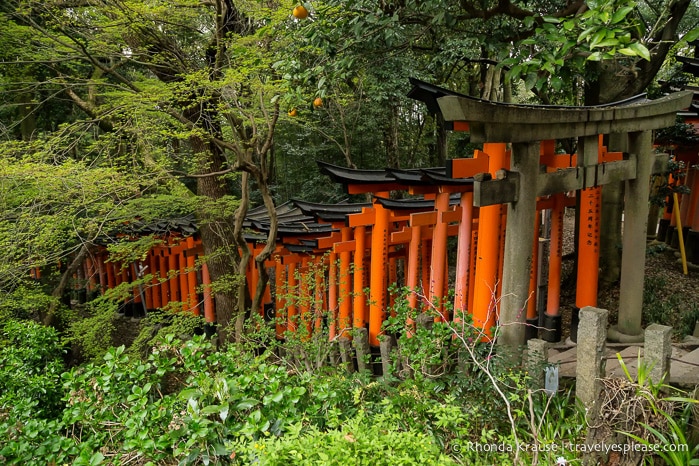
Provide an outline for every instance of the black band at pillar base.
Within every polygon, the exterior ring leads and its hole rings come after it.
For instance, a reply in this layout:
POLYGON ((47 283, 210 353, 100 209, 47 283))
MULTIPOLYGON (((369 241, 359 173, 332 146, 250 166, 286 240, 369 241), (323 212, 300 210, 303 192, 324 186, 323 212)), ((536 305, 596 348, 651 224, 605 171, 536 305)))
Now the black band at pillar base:
POLYGON ((532 339, 536 339, 538 336, 538 332, 539 320, 538 316, 531 319, 526 320, 525 341, 532 339))
POLYGON ((562 320, 560 315, 552 316, 548 314, 544 314, 544 323, 541 338, 545 341, 555 343, 560 342, 562 334, 562 320))

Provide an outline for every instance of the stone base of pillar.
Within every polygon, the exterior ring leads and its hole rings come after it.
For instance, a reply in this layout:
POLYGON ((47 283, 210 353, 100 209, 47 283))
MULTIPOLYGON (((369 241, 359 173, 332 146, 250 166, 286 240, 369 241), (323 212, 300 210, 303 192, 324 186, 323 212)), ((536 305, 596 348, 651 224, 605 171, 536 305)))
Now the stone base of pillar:
POLYGON ((685 237, 685 241, 686 255, 688 262, 695 264, 699 264, 699 231, 694 231, 690 229, 685 237))
POLYGON ((538 337, 539 318, 537 317, 531 319, 527 319, 527 325, 525 331, 525 341, 529 341, 538 337))
POLYGON ((660 219, 658 225, 658 229, 656 237, 657 240, 662 242, 666 242, 667 232, 668 234, 668 229, 670 226, 670 219, 660 219))
POLYGON ((560 315, 553 316, 546 314, 544 316, 544 323, 541 336, 542 340, 549 342, 554 343, 560 342, 562 334, 562 320, 560 315))
POLYGON ((644 341, 644 333, 642 332, 637 335, 630 335, 620 332, 617 325, 613 325, 608 329, 607 336, 607 340, 611 342, 626 343, 639 343, 644 341))

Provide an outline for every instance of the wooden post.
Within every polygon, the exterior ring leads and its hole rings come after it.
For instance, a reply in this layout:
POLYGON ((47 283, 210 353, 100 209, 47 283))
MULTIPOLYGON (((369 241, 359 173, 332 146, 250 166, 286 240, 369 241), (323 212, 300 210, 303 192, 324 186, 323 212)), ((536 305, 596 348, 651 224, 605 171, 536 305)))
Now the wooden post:
POLYGON ((180 302, 182 303, 182 310, 186 311, 188 307, 188 291, 187 270, 186 272, 187 264, 187 259, 185 253, 186 243, 181 242, 178 249, 179 277, 180 302))
MULTIPOLYGON (((595 307, 597 303, 598 280, 599 270, 599 247, 601 200, 601 186, 580 189, 580 202, 578 215, 579 223, 577 273, 576 306, 580 309, 587 306, 595 307)), ((596 165, 599 157, 599 136, 587 136, 579 139, 577 165, 583 168, 596 165)))
POLYGON ((159 276, 159 270, 160 270, 157 252, 157 248, 152 248, 149 252, 149 269, 152 275, 151 284, 150 288, 152 293, 153 306, 154 310, 162 307, 162 297, 160 289, 159 276))
MULTIPOLYGON (((334 340, 338 335, 338 328, 339 316, 337 273, 337 254, 331 251, 329 254, 328 279, 328 296, 329 330, 329 340, 334 340)), ((340 333, 343 333, 344 327, 339 326, 340 333)))
POLYGON ((533 259, 532 252, 534 236, 532 224, 536 211, 536 191, 539 162, 539 144, 535 142, 513 143, 512 169, 519 177, 517 201, 509 204, 507 215, 507 234, 505 240, 505 249, 507 253, 504 259, 502 293, 500 311, 501 332, 497 343, 503 346, 514 347, 524 345, 526 311, 528 299, 529 281, 522 278, 529 276, 533 259))
POLYGON ((365 244, 366 238, 365 234, 366 226, 357 226, 354 231, 355 243, 354 261, 353 302, 353 324, 354 328, 364 328, 365 324, 365 315, 366 297, 364 293, 365 260, 364 262, 365 244))
POLYGON ((165 246, 157 249, 157 251, 159 270, 161 297, 161 306, 164 307, 168 305, 170 298, 168 276, 168 250, 165 246))
POLYGON ((287 267, 287 294, 294 297, 288 304, 287 311, 287 320, 288 318, 287 327, 288 331, 294 332, 298 329, 297 320, 297 299, 300 293, 298 289, 296 273, 296 262, 290 262, 287 267))
MULTIPOLYGON (((350 270, 350 264, 351 254, 348 250, 340 253, 339 280, 339 294, 338 298, 339 304, 339 310, 338 329, 340 336, 349 338, 351 334, 347 331, 351 328, 352 322, 352 300, 350 270)), ((351 241, 352 229, 344 226, 341 230, 341 241, 351 241)))
MULTIPOLYGON (((409 245, 408 261, 406 273, 406 286, 410 291, 408 298, 408 304, 412 313, 417 310, 418 296, 418 292, 417 288, 418 284, 419 264, 419 252, 421 241, 421 226, 410 226, 411 237, 409 245)), ((407 335, 409 337, 413 336, 414 324, 414 319, 409 315, 406 321, 407 335)))
POLYGON ((432 244, 432 258, 430 274, 430 283, 429 294, 430 304, 434 307, 438 314, 435 320, 446 320, 444 312, 444 290, 446 270, 447 242, 447 223, 443 221, 442 216, 449 208, 450 194, 441 192, 436 195, 435 204, 435 209, 437 213, 436 223, 433 229, 432 244))
MULTIPOLYGON (((501 205, 493 205, 479 208, 479 215, 478 238, 474 284, 474 293, 472 314, 475 326, 484 330, 485 336, 490 337, 490 329, 494 325, 497 302, 496 290, 497 286, 496 280, 498 268, 500 226, 501 218, 501 205)), ((496 171, 504 167, 506 162, 506 145, 502 143, 485 143, 483 152, 490 156, 490 162, 489 169, 492 176, 496 171)))
MULTIPOLYGON (((381 327, 386 315, 387 274, 388 256, 389 224, 390 212, 378 202, 374 202, 374 208, 376 215, 371 237, 371 254, 370 291, 369 318, 369 342, 371 346, 379 346, 378 336, 381 332, 381 327)), ((376 193, 380 197, 388 197, 388 193, 376 193)))
POLYGON ((202 280, 203 284, 204 306, 204 311, 205 319, 207 323, 212 323, 216 322, 215 312, 213 298, 211 288, 211 280, 207 264, 205 262, 202 266, 202 280))
POLYGON ((170 245, 168 256, 167 255, 168 263, 169 291, 170 291, 170 301, 175 302, 181 302, 179 282, 179 272, 178 261, 179 255, 177 249, 170 245))
POLYGON ((282 338, 287 329, 287 321, 286 296, 289 292, 288 287, 288 277, 286 273, 286 267, 282 262, 282 258, 278 257, 276 259, 275 274, 275 281, 276 285, 275 292, 276 304, 275 302, 276 315, 276 326, 275 326, 277 338, 282 338))
POLYGON ((469 281, 469 266, 471 262, 471 252, 473 217, 473 191, 461 193, 460 205, 462 214, 458 230, 457 251, 456 272, 454 314, 454 322, 462 322, 462 314, 466 312, 468 308, 468 303, 469 287, 473 285, 469 281))
POLYGON ((560 324, 561 320, 560 310, 562 255, 563 221, 565 209, 565 193, 558 193, 553 195, 553 207, 551 210, 551 232, 549 252, 548 285, 546 310, 544 316, 543 323, 544 330, 542 334, 542 339, 549 342, 558 342, 561 337, 561 328, 560 324))
POLYGON ((189 236, 186 241, 187 249, 186 265, 187 269, 187 301, 189 305, 189 309, 197 316, 201 314, 198 305, 198 298, 196 290, 197 282, 196 269, 196 263, 195 242, 194 237, 189 236))
POLYGON ((537 306, 539 265, 538 261, 539 253, 539 229, 541 222, 541 213, 537 210, 535 214, 534 231, 534 238, 532 248, 532 261, 530 271, 530 278, 526 318, 527 323, 526 334, 526 340, 535 339, 538 333, 537 329, 538 325, 538 311, 537 306))

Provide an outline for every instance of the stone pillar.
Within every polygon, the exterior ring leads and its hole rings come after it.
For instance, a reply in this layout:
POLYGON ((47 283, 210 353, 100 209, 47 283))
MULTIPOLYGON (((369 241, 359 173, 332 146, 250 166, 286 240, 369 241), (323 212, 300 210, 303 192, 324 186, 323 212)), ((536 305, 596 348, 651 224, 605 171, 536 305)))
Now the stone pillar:
POLYGON ((576 395, 586 407, 589 422, 594 420, 598 414, 599 404, 599 397, 602 385, 600 380, 605 374, 605 368, 606 362, 605 355, 607 331, 608 311, 588 306, 580 310, 580 321, 578 329, 578 336, 576 378, 576 395))
POLYGON ((353 332, 353 338, 352 342, 355 348, 357 361, 357 366, 360 373, 370 369, 370 362, 366 361, 369 356, 370 358, 369 336, 367 328, 356 328, 353 332))
POLYGON ((624 223, 622 245, 622 255, 618 323, 611 337, 618 341, 627 342, 642 341, 641 316, 644 279, 646 239, 646 233, 649 205, 649 180, 653 164, 651 131, 646 131, 629 133, 629 151, 636 159, 637 170, 635 179, 626 181, 624 223))
POLYGON ((657 384, 669 379, 670 373, 670 361, 672 349, 671 344, 672 327, 655 324, 651 324, 646 328, 645 333, 644 353, 643 360, 645 364, 649 369, 648 376, 652 383, 657 384))
POLYGON ((545 368, 548 363, 548 342, 541 339, 531 339, 527 341, 527 355, 526 366, 532 381, 532 389, 537 390, 543 390, 545 387, 545 368))
POLYGON ((515 347, 525 344, 525 328, 526 310, 529 297, 529 278, 532 261, 534 233, 533 222, 536 211, 536 191, 539 162, 539 143, 535 142, 513 143, 512 158, 512 170, 519 178, 517 188, 517 200, 508 205, 502 291, 500 306, 500 332, 498 343, 505 346, 515 347))

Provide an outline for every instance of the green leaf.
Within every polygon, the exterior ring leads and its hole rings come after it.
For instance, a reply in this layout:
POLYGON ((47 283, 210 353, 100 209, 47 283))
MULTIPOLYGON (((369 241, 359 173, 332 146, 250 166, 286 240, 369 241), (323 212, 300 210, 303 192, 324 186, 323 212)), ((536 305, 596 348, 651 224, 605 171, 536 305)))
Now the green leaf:
POLYGON ((644 59, 648 61, 651 59, 649 50, 642 44, 639 42, 635 42, 628 45, 629 48, 635 51, 637 55, 644 59))
POLYGON ((697 39, 699 38, 699 27, 696 27, 685 34, 682 38, 684 40, 688 42, 692 42, 697 39))
POLYGON ((613 15, 611 20, 611 24, 616 24, 620 22, 632 11, 633 11, 633 7, 629 6, 626 6, 615 11, 613 15))
POLYGON ((236 410, 246 410, 256 405, 257 401, 253 399, 248 399, 242 401, 236 405, 236 410))
POLYGON ((599 52, 595 52, 591 54, 585 59, 588 61, 601 61, 602 57, 601 53, 599 52))

